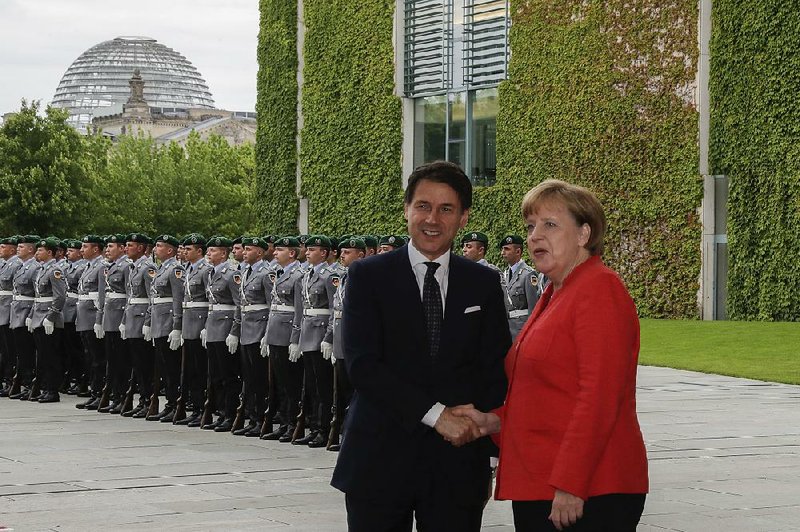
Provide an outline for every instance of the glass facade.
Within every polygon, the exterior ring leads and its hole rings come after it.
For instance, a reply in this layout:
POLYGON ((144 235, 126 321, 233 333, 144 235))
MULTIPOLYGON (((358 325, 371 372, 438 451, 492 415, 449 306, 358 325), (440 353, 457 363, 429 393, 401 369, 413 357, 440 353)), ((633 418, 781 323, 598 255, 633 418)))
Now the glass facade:
POLYGON ((415 166, 438 159, 446 159, 461 165, 477 185, 493 184, 496 177, 496 119, 498 108, 497 85, 507 76, 509 18, 507 0, 405 0, 404 71, 404 92, 406 97, 414 99, 414 149, 413 160, 415 166))

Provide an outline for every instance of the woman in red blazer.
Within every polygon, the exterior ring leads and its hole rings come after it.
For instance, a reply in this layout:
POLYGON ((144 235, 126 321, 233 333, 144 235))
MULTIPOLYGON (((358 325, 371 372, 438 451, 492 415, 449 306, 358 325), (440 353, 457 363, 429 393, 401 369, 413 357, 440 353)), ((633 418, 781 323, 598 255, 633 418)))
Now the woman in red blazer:
POLYGON ((635 393, 639 344, 639 324, 635 306, 621 279, 601 262, 606 222, 602 207, 594 195, 587 190, 561 181, 547 180, 528 192, 522 204, 529 250, 537 269, 551 280, 504 361, 509 382, 505 405, 490 415, 464 409, 481 427, 483 433, 493 433, 500 450, 495 498, 512 501, 516 530, 565 530, 618 531, 635 530, 642 513, 649 483, 646 452, 637 417, 635 393))

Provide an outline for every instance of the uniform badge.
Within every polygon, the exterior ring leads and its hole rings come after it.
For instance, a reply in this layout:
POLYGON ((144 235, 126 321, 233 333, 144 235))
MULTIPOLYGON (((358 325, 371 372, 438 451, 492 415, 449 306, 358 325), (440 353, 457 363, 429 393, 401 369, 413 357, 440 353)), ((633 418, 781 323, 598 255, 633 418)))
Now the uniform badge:
POLYGON ((154 269, 148 269, 147 273, 151 278, 155 278, 156 276, 156 270, 154 269))
POLYGON ((530 281, 533 287, 534 285, 534 287, 538 286, 539 282, 538 276, 536 276, 532 275, 531 277, 530 275, 530 281))
POLYGON ((61 270, 54 270, 53 275, 56 280, 60 280, 62 278, 62 274, 61 270))
POLYGON ((340 283, 340 278, 337 276, 332 276, 331 279, 333 286, 338 288, 338 287, 340 283))
POLYGON ((273 272, 271 273, 269 273, 268 276, 271 282, 274 283, 275 283, 277 279, 277 275, 273 272))
POLYGON ((241 275, 237 274, 234 274, 233 279, 233 280, 237 285, 241 284, 241 275))
POLYGON ((174 272, 175 272, 175 276, 177 279, 181 279, 183 275, 183 270, 179 269, 175 269, 174 272))
POLYGON ((104 270, 104 276, 107 277, 109 272, 109 270, 110 269, 106 268, 104 270))

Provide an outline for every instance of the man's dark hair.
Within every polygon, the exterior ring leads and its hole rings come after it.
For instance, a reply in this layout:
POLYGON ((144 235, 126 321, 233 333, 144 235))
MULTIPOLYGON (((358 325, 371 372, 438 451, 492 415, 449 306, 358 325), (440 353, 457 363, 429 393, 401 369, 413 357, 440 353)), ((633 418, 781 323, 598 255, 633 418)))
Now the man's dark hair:
POLYGON ((414 196, 415 191, 419 182, 425 180, 439 183, 443 183, 451 187, 458 194, 462 209, 466 210, 471 208, 472 202, 472 185, 469 179, 461 168, 457 164, 446 161, 435 161, 418 167, 413 171, 409 178, 408 185, 405 191, 404 202, 410 204, 414 196))

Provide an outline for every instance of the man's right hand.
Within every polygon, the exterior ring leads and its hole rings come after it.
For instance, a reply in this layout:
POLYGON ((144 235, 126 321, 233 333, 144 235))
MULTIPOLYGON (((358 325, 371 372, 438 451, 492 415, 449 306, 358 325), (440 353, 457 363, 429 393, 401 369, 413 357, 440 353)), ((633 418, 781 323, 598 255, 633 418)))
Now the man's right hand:
POLYGON ((456 416, 450 407, 446 407, 434 425, 434 429, 447 441, 457 447, 464 445, 482 436, 481 435, 479 428, 469 417, 463 416, 456 416))

